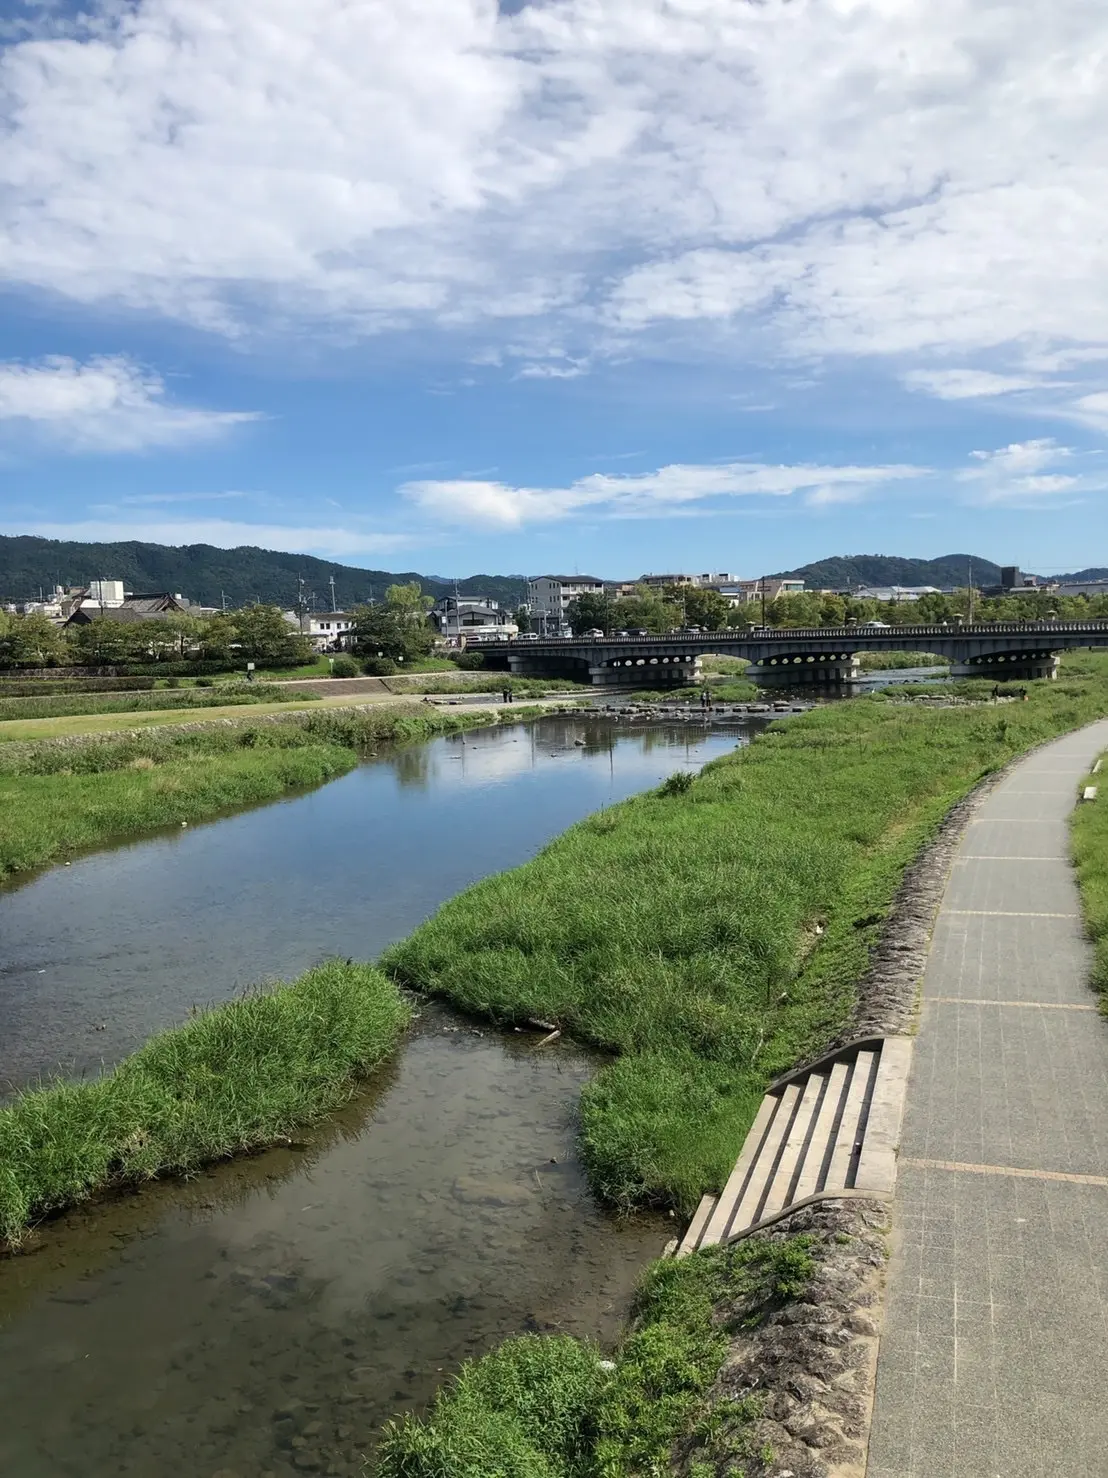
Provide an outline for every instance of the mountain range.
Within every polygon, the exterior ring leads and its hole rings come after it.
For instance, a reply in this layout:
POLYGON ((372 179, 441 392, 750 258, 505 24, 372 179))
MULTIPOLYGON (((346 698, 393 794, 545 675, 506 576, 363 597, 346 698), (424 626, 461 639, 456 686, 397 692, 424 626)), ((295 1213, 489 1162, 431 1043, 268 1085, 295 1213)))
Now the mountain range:
MULTIPOLYGON (((129 591, 182 593, 195 603, 233 608, 255 600, 291 609, 298 600, 301 578, 306 599, 319 610, 332 607, 330 577, 334 577, 334 598, 339 609, 384 596, 387 585, 418 580, 425 593, 437 598, 454 592, 454 581, 426 576, 413 571, 397 573, 353 567, 304 555, 245 546, 227 550, 205 544, 174 546, 143 542, 91 543, 49 540, 33 536, 0 536, 0 599, 30 600, 57 584, 78 586, 99 578, 122 580, 129 591)), ((513 608, 526 598, 526 580, 523 576, 476 575, 457 582, 460 595, 485 595, 513 608)))
MULTIPOLYGON (((334 578, 334 600, 341 609, 383 595, 388 584, 418 581, 425 592, 437 598, 454 592, 454 580, 410 571, 400 573, 354 567, 299 554, 244 546, 228 550, 205 544, 174 546, 143 542, 93 543, 48 540, 34 536, 0 536, 0 600, 29 600, 56 584, 81 585, 98 578, 121 579, 129 591, 177 591, 199 604, 234 607, 254 600, 293 608, 303 583, 304 596, 317 610, 331 607, 330 577, 334 578)), ((777 573, 782 576, 804 579, 809 588, 845 590, 863 585, 930 585, 947 588, 967 585, 972 566, 973 582, 979 587, 999 584, 1000 566, 979 556, 952 554, 929 560, 879 555, 835 556, 777 573)), ((525 576, 478 574, 457 582, 460 595, 487 596, 513 609, 527 597, 525 576)), ((1108 569, 1097 567, 1054 578, 1077 581, 1108 579, 1108 569)))

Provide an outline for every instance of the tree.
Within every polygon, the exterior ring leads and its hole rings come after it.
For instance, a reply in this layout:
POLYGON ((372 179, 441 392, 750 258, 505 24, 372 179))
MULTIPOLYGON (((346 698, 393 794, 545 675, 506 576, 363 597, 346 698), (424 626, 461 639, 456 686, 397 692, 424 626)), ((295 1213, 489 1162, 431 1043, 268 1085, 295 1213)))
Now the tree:
POLYGON ((518 630, 521 634, 532 630, 532 620, 530 610, 526 607, 522 606, 515 611, 514 620, 518 630))
POLYGON ((243 660, 290 666, 310 661, 312 656, 311 644, 305 637, 290 626, 277 606, 255 604, 232 613, 231 620, 238 657, 243 660))
POLYGON ((59 628, 40 613, 21 615, 0 611, 0 668, 15 667, 37 667, 53 665, 65 660, 66 649, 64 638, 59 628))
POLYGON ((434 605, 433 597, 424 595, 418 581, 412 581, 405 584, 393 584, 388 587, 386 593, 386 606, 399 616, 414 623, 425 624, 427 615, 434 605))
POLYGON ((681 624, 681 608, 666 600, 660 592, 650 587, 638 586, 634 595, 621 597, 612 603, 611 621, 615 629, 641 629, 654 633, 663 634, 673 630, 681 624))
POLYGON ((685 625, 699 625, 703 630, 712 631, 721 629, 726 625, 730 609, 729 603, 716 591, 708 588, 669 586, 666 590, 666 599, 676 607, 683 606, 685 625))
POLYGON ((390 601, 388 596, 383 604, 361 605, 354 608, 351 634, 353 649, 367 658, 382 656, 396 662, 410 662, 426 655, 433 647, 434 635, 427 622, 425 608, 415 608, 406 600, 390 601))
POLYGON ((148 648, 143 644, 142 623, 125 623, 106 616, 96 618, 88 622, 67 627, 67 638, 73 658, 79 665, 100 666, 149 660, 148 648))
POLYGON ((613 608, 619 603, 613 601, 603 592, 585 592, 568 604, 567 615, 571 629, 576 636, 586 631, 595 628, 607 633, 614 628, 613 608))

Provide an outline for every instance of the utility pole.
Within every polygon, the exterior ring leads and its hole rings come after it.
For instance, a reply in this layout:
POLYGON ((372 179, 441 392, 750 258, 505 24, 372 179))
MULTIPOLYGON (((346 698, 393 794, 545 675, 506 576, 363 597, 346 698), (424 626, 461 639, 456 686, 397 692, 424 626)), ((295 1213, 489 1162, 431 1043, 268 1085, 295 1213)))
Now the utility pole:
POLYGON ((336 601, 335 590, 335 580, 333 574, 329 578, 329 582, 331 591, 332 607, 332 612, 337 612, 338 609, 336 601))
POLYGON ((226 613, 227 606, 225 592, 221 587, 221 609, 223 613, 226 613))
POLYGON ((760 582, 761 610, 761 624, 764 629, 766 625, 766 580, 764 575, 760 582))
POLYGON ((974 595, 973 574, 972 559, 968 560, 968 588, 967 592, 968 600, 968 623, 973 625, 973 613, 974 595))

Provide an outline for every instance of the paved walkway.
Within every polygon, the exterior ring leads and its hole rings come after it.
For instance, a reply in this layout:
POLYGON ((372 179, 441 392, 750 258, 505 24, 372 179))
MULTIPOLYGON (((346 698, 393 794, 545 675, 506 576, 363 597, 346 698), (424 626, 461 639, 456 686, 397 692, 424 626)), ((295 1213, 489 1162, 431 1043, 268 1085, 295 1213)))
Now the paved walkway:
MULTIPOLYGON (((867 1478, 1093 1478, 1108 1471, 1108 1028, 1087 985, 1090 960, 1068 857, 1067 818, 1081 777, 1108 743, 1107 721, 1053 743, 1021 763, 985 801, 966 830, 943 900, 924 981, 922 1014, 901 1141, 888 1302, 881 1344, 867 1478)), ((1108 805, 1108 776, 1099 802, 1108 805)))

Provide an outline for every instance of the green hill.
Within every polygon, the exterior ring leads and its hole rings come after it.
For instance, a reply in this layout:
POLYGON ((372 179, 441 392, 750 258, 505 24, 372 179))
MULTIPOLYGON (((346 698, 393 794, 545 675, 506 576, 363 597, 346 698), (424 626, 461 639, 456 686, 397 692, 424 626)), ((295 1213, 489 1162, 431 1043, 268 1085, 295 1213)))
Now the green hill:
POLYGON ((1000 584, 1000 566, 988 560, 964 554, 951 554, 929 560, 877 555, 857 555, 826 558, 779 574, 786 577, 803 578, 810 589, 848 590, 861 586, 910 586, 931 585, 942 588, 967 586, 971 563, 974 583, 977 587, 1000 584))
MULTIPOLYGON (((336 599, 340 609, 383 594, 388 584, 418 580, 426 593, 438 597, 453 592, 453 582, 426 576, 413 571, 397 573, 353 567, 304 555, 244 546, 227 550, 204 544, 177 547, 134 541, 115 543, 87 543, 49 540, 32 536, 0 536, 0 599, 32 599, 55 584, 78 585, 99 578, 122 579, 127 590, 178 592, 201 604, 234 607, 254 600, 290 608, 296 603, 301 576, 307 598, 319 608, 331 607, 330 576, 334 575, 336 599)), ((526 582, 523 577, 474 575, 458 582, 461 595, 485 595, 514 608, 526 597, 526 582)))

